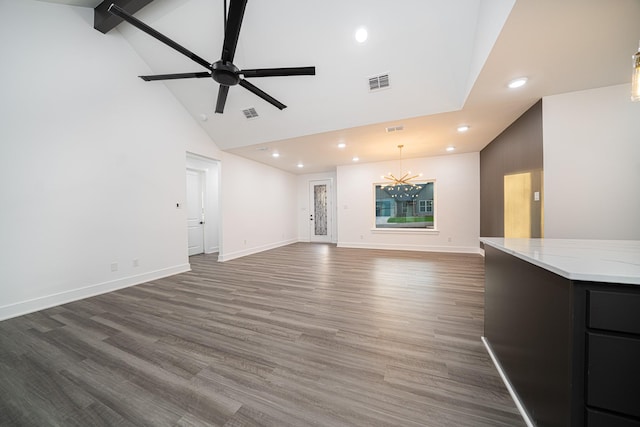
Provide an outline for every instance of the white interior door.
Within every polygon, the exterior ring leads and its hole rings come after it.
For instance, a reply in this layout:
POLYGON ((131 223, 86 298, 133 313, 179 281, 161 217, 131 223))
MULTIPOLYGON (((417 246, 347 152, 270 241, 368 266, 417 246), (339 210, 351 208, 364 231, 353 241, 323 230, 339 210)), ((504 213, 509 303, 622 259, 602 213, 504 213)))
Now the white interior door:
POLYGON ((333 222, 332 213, 332 180, 325 180, 309 181, 309 210, 310 242, 332 242, 332 226, 333 222))
POLYGON ((187 189, 186 194, 187 216, 188 240, 188 256, 199 254, 204 252, 204 238, 203 183, 203 173, 197 170, 187 169, 186 174, 187 189))

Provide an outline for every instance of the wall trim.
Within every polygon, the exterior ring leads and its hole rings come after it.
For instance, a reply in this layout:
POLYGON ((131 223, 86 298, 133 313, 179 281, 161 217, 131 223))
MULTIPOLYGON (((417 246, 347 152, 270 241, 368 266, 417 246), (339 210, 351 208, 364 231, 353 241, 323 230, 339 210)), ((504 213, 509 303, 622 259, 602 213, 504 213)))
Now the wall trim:
POLYGON ((400 250, 424 252, 438 252, 461 253, 465 253, 480 254, 480 248, 476 247, 456 246, 433 246, 415 245, 397 244, 375 243, 342 242, 341 242, 336 245, 343 248, 371 249, 394 250, 400 250))
POLYGON ((481 339, 492 361, 511 396, 527 427, 536 427, 515 389, 508 378, 494 352, 487 338, 482 335, 481 339))
POLYGON ((192 270, 189 264, 182 264, 137 275, 125 277, 114 280, 91 285, 58 293, 23 301, 7 305, 0 306, 0 321, 20 316, 60 305, 106 293, 155 280, 192 270))
POLYGON ((223 262, 242 257, 262 252, 268 250, 292 244, 298 242, 299 240, 294 238, 268 244, 260 246, 254 247, 239 251, 228 253, 223 254, 219 254, 218 259, 219 262, 223 262))

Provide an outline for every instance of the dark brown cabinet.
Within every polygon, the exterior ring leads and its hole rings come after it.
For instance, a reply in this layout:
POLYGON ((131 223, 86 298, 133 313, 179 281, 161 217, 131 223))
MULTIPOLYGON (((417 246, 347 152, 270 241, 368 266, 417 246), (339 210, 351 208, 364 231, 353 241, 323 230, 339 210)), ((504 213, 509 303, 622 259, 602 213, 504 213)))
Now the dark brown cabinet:
POLYGON ((490 246, 485 246, 485 338, 534 424, 539 427, 640 427, 640 285, 629 285, 571 280, 490 246))
MULTIPOLYGON (((596 285, 588 285, 587 296, 586 361, 586 403, 589 408, 610 412, 611 417, 615 417, 617 425, 627 425, 640 426, 640 296, 635 289, 623 289, 616 291, 602 290, 596 285), (621 417, 633 417, 638 419, 625 418, 621 417)), ((602 421, 589 419, 589 426, 611 426, 612 420, 601 414, 602 421)))

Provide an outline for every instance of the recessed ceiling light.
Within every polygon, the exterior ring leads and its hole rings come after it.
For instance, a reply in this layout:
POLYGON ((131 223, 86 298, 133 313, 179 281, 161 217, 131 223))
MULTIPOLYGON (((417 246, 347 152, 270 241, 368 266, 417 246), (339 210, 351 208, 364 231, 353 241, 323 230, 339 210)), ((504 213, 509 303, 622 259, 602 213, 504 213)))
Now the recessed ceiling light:
POLYGON ((277 158, 281 155, 277 152, 273 152, 272 155, 272 157, 277 158))
POLYGON ((517 88, 524 86, 527 82, 528 79, 526 77, 522 77, 513 80, 509 82, 508 87, 512 89, 517 88))
POLYGON ((339 143, 338 146, 338 148, 342 149, 346 147, 346 143, 339 143))
POLYGON ((358 162, 359 161, 359 157, 355 156, 357 157, 353 157, 352 161, 354 162, 358 162))
POLYGON ((470 128, 470 126, 466 125, 460 125, 462 126, 458 126, 457 131, 461 133, 468 131, 470 128))
POLYGON ((303 168, 304 167, 303 163, 298 163, 297 166, 299 168, 303 168))
POLYGON ((451 152, 455 150, 455 147, 454 146, 450 146, 446 148, 447 153, 448 152, 451 152))
POLYGON ((361 27, 356 30, 355 35, 356 42, 363 43, 367 40, 368 36, 368 33, 366 29, 367 28, 361 27))

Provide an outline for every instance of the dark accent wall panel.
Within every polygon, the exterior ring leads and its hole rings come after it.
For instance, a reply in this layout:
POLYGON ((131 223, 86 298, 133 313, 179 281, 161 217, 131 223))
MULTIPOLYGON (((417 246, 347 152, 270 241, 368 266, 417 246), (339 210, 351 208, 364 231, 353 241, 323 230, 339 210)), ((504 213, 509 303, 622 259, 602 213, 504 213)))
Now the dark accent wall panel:
POLYGON ((480 235, 484 237, 504 237, 504 176, 517 173, 532 172, 532 191, 539 191, 541 195, 541 201, 532 203, 531 222, 531 237, 543 237, 542 213, 543 199, 543 143, 542 100, 540 100, 514 122, 480 152, 480 235))

